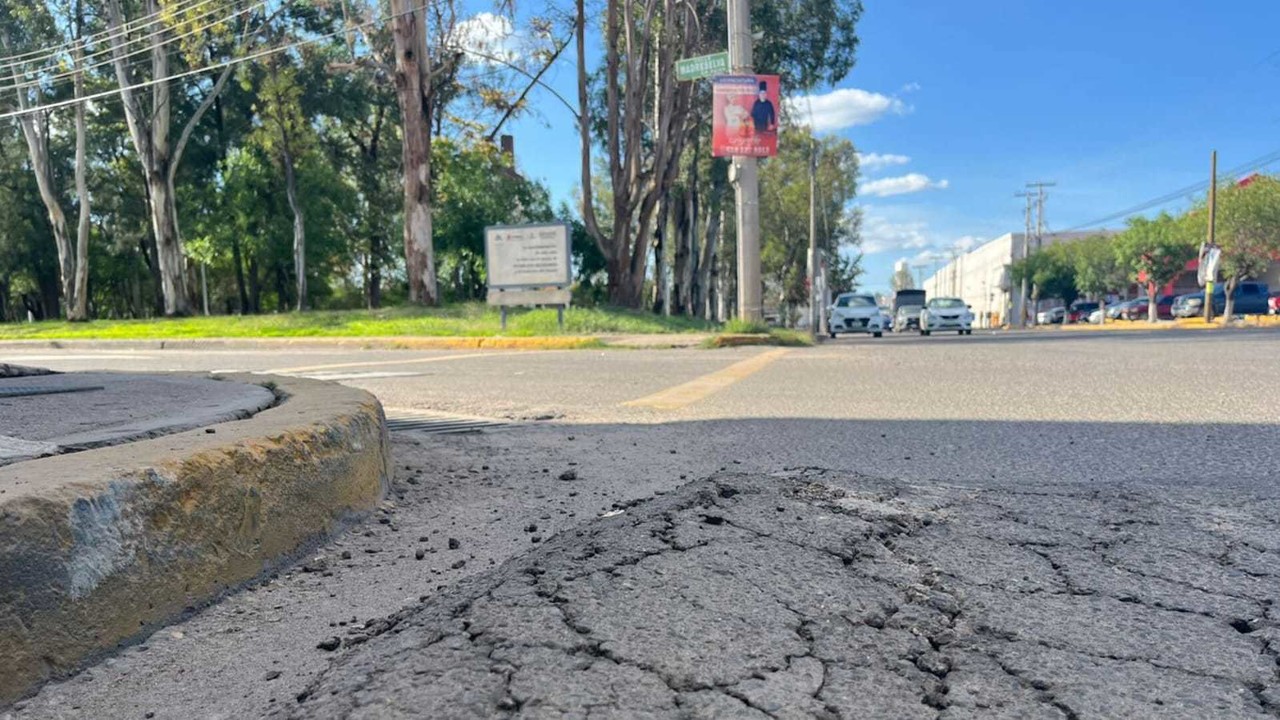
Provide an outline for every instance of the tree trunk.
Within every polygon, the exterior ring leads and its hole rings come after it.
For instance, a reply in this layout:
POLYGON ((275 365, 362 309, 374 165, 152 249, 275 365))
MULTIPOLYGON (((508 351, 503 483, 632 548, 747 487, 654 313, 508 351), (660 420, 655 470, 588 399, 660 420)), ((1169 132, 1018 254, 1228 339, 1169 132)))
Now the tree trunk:
POLYGON ((262 281, 257 256, 251 254, 248 259, 250 305, 252 314, 260 314, 262 311, 261 299, 262 289, 262 281))
POLYGON ((250 312, 249 301, 246 288, 241 247, 241 243, 237 233, 233 232, 231 237, 233 266, 239 304, 239 313, 243 315, 250 312))
POLYGON ((672 297, 672 313, 678 315, 688 315, 694 304, 697 290, 695 284, 697 257, 693 228, 696 222, 695 214, 694 189, 692 184, 682 192, 676 195, 673 221, 676 246, 673 278, 674 282, 672 297))
POLYGON ((659 202, 658 213, 653 233, 654 273, 654 290, 653 313, 661 315, 670 315, 670 286, 667 279, 668 271, 666 256, 666 234, 669 203, 666 198, 659 202))
POLYGON ((1159 320, 1158 313, 1158 305, 1157 286, 1155 282, 1148 282, 1147 293, 1148 291, 1148 322, 1155 323, 1159 320))
MULTIPOLYGON (((75 162, 74 175, 78 206, 78 223, 75 253, 75 275, 72 294, 68 296, 67 318, 72 321, 84 321, 88 319, 89 238, 91 227, 91 202, 87 181, 87 134, 84 102, 75 105, 75 162)), ((83 47, 77 43, 73 54, 77 68, 74 78, 74 91, 76 99, 84 96, 84 84, 83 73, 78 70, 83 64, 83 47)), ((78 25, 82 18, 77 18, 78 25)))
MULTIPOLYGON (((1234 291, 1238 284, 1240 278, 1234 276, 1227 279, 1224 290, 1225 290, 1223 321, 1223 325, 1229 325, 1234 311, 1234 291)), ((1206 303, 1212 303, 1214 298, 1206 292, 1206 303)))
POLYGON ((438 298, 432 239, 430 156, 431 148, 431 119, 430 115, 431 63, 426 44, 426 26, 422 19, 421 11, 415 8, 412 0, 391 0, 392 28, 396 56, 395 83, 397 98, 402 117, 403 139, 402 145, 404 202, 404 243, 410 303, 433 306, 438 298))
POLYGON ((305 247, 305 220, 303 211, 298 198, 296 176, 293 158, 286 135, 281 147, 282 160, 285 174, 287 199, 293 215, 293 258, 295 275, 296 309, 300 311, 306 310, 308 306, 305 247))
POLYGON ((382 295, 381 281, 382 277, 381 260, 382 246, 380 232, 376 229, 370 235, 367 267, 368 271, 366 290, 367 308, 372 309, 377 309, 381 307, 382 295))

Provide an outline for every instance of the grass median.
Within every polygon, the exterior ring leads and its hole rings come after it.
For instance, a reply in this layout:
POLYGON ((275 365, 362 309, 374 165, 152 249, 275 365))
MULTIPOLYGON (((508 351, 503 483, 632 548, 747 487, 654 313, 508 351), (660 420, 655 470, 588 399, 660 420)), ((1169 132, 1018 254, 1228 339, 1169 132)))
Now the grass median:
POLYGON ((59 321, 0 324, 0 340, 37 340, 80 339, 125 340, 235 338, 376 337, 403 336, 440 337, 529 337, 558 335, 655 334, 712 332, 718 328, 711 322, 680 317, 666 317, 638 311, 609 308, 571 308, 565 312, 565 330, 558 329, 555 309, 514 309, 509 312, 507 330, 501 330, 499 310, 477 303, 433 308, 395 308, 378 310, 318 311, 242 316, 219 316, 133 320, 97 320, 78 324, 59 321))

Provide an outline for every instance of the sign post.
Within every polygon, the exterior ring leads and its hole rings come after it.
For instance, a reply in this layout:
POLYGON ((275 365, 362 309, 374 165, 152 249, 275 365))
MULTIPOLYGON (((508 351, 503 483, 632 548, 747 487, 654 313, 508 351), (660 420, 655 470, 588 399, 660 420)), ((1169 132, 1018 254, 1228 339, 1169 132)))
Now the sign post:
POLYGON ((571 301, 571 257, 569 227, 562 223, 513 226, 490 226, 485 229, 485 254, 488 284, 487 300, 489 305, 497 305, 500 309, 502 330, 506 330, 507 308, 511 306, 556 306, 559 329, 564 329, 564 311, 571 301))
POLYGON ((678 81, 688 81, 727 73, 731 71, 728 52, 719 52, 711 54, 678 60, 676 64, 676 76, 678 81))

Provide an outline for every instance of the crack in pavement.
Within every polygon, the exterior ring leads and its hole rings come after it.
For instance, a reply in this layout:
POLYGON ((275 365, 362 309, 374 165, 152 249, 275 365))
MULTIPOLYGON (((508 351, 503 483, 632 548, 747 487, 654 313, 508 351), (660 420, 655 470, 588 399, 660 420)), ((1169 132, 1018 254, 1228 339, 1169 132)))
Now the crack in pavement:
MULTIPOLYGON (((1076 585, 1070 568, 1045 546, 1011 544, 994 532, 982 510, 994 493, 916 485, 804 467, 773 476, 720 474, 562 533, 535 550, 366 627, 292 707, 274 711, 294 718, 401 717, 685 717, 844 718, 1087 717, 1132 714, 1178 717, 1277 717, 1280 637, 1269 618, 1236 627, 1207 613, 1159 606, 1132 587, 1139 573, 1100 575, 1111 587, 1092 589, 1076 585), (1027 551, 1066 592, 1027 593, 1015 584, 1038 582, 1029 576, 1001 584, 973 580, 965 562, 1022 563, 1010 550, 1027 551)), ((1072 514, 1084 514, 1098 494, 1034 493, 1062 504, 1083 500, 1072 514)), ((1101 570, 1112 567, 1099 550, 1084 554, 1101 570)), ((1126 512, 1142 513, 1143 497, 1131 492, 1126 512)), ((1137 517, 1132 526, 1157 527, 1161 519, 1137 517)), ((1112 518, 1098 517, 1094 527, 1103 531, 1112 518)))

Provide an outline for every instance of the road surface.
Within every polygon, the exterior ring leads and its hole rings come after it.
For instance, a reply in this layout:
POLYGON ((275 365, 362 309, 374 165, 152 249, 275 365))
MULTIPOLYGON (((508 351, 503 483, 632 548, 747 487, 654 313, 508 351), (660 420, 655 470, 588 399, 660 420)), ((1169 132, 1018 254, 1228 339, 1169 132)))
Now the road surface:
POLYGON ((1280 646, 1280 334, 1166 332, 1131 334, 1029 333, 931 337, 844 338, 809 349, 529 352, 288 351, 0 350, 0 361, 67 370, 246 370, 322 377, 371 390, 402 421, 478 417, 494 424, 462 436, 394 431, 394 493, 376 517, 311 553, 293 569, 236 593, 22 703, 14 717, 754 717, 1275 717, 1280 711, 1276 660, 1280 646))

